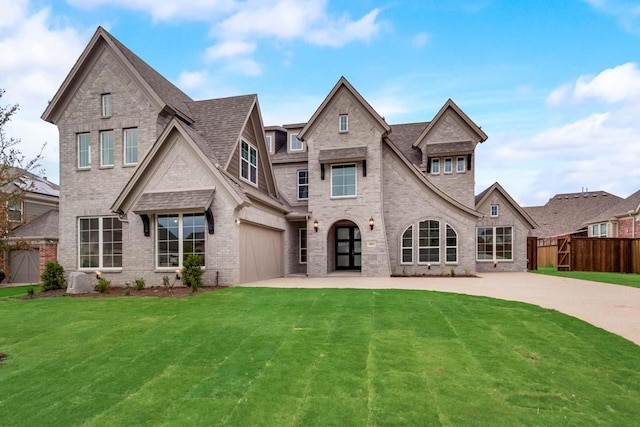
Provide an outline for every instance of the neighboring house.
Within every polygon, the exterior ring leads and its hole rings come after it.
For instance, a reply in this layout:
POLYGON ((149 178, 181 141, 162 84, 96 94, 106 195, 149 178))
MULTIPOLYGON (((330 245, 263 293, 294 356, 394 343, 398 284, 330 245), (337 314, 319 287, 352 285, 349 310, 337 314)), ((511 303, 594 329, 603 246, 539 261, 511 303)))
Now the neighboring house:
POLYGON ((578 193, 555 194, 544 206, 526 207, 522 208, 538 223, 538 228, 532 230, 530 234, 538 239, 538 246, 545 246, 556 245, 558 237, 569 235, 576 236, 587 236, 586 222, 598 216, 624 199, 604 191, 583 191, 578 193))
POLYGON ((57 125, 60 133, 60 178, 61 188, 59 260, 67 271, 98 272, 119 285, 142 276, 149 284, 160 284, 163 276, 178 273, 186 255, 195 254, 203 260, 205 283, 233 284, 294 274, 324 275, 337 271, 354 271, 365 276, 468 273, 485 270, 526 270, 526 236, 535 224, 497 183, 490 187, 475 204, 475 147, 488 137, 449 99, 431 122, 389 125, 345 79, 341 78, 307 123, 264 127, 256 95, 194 101, 149 66, 103 29, 99 28, 44 113, 42 118, 57 125))
POLYGON ((44 178, 25 172, 18 179, 13 182, 14 190, 25 191, 21 202, 7 207, 7 212, 10 221, 14 222, 15 226, 7 240, 15 243, 20 241, 28 243, 27 247, 9 251, 4 258, 4 269, 6 273, 8 282, 17 283, 38 283, 47 261, 57 261, 59 186, 44 178))
POLYGON ((619 201, 601 214, 588 220, 585 223, 587 227, 589 237, 607 237, 630 238, 640 238, 640 190, 627 197, 619 201))

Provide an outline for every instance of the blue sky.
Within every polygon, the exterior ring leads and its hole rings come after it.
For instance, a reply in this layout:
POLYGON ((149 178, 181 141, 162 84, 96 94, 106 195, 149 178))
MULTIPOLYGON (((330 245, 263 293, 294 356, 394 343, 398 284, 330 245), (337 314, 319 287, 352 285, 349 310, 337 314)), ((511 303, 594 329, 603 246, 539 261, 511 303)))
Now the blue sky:
POLYGON ((544 204, 552 194, 588 190, 606 190, 624 198, 640 188, 640 2, 621 0, 504 0, 396 1, 196 0, 182 3, 154 0, 78 0, 58 1, 0 0, 0 88, 7 89, 0 104, 19 103, 22 108, 7 129, 7 135, 22 139, 21 150, 29 157, 46 141, 43 165, 49 178, 57 182, 58 141, 56 127, 38 119, 99 24, 193 98, 202 99, 257 92, 265 125, 306 122, 341 75, 345 76, 390 124, 430 120, 450 97, 490 136, 476 151, 476 192, 498 180, 522 206, 544 204))

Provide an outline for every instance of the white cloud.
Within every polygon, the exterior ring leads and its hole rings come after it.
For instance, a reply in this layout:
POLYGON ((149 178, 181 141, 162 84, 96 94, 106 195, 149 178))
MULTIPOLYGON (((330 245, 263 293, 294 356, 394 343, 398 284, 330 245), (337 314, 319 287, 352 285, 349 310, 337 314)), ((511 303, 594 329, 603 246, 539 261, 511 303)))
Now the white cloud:
POLYGON ((429 39, 429 35, 427 33, 421 32, 423 33, 419 33, 414 36, 411 43, 414 47, 418 48, 422 48, 423 47, 428 43, 429 39))
POLYGON ((640 100, 640 71, 635 63, 630 62, 611 68, 607 69, 594 76, 582 76, 577 79, 575 83, 561 86, 550 93, 547 99, 548 105, 561 105, 569 102, 576 103, 580 103, 591 99, 604 101, 608 103, 614 103, 637 100, 640 100))
POLYGON ((143 0, 67 0, 68 3, 76 7, 86 9, 93 9, 102 6, 113 6, 140 11, 147 13, 156 21, 190 20, 201 21, 208 21, 214 18, 221 13, 232 10, 236 1, 232 0, 191 0, 187 3, 173 1, 143 0))
POLYGON ((206 60, 212 60, 235 57, 235 56, 248 55, 254 52, 257 44, 249 42, 233 40, 225 41, 219 44, 209 47, 205 53, 206 60))
POLYGON ((626 31, 631 33, 640 34, 640 6, 637 1, 631 0, 583 0, 594 8, 602 12, 617 18, 620 24, 626 31))
POLYGON ((208 73, 205 71, 183 71, 179 76, 177 82, 177 86, 183 89, 188 91, 188 90, 200 88, 204 85, 208 78, 208 73))

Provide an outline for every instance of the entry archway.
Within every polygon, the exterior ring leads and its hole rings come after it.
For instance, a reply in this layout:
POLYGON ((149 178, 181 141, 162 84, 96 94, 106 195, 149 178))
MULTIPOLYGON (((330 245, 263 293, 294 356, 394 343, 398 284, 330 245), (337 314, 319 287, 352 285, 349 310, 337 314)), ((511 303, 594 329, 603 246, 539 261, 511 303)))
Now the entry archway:
POLYGON ((361 271, 362 261, 362 240, 360 228, 353 221, 347 220, 341 220, 334 223, 330 229, 327 238, 327 242, 328 254, 327 259, 329 272, 334 271, 361 271))

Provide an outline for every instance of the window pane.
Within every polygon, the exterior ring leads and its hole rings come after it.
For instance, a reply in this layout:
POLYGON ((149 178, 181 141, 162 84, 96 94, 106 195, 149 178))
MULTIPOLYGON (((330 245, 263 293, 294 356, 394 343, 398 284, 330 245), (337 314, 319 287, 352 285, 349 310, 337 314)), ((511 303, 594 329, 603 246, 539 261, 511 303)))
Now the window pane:
POLYGON ((113 131, 104 131, 100 133, 101 164, 103 166, 112 166, 114 163, 114 144, 113 131))
POLYGON ((291 135, 290 136, 290 151, 297 151, 302 150, 303 146, 302 141, 298 140, 297 134, 293 134, 291 135))
POLYGON ((465 170, 465 158, 463 157, 457 157, 457 172, 464 172, 465 170))
POLYGON ((179 264, 179 253, 178 249, 179 229, 178 223, 179 219, 179 215, 157 215, 157 243, 158 267, 177 267, 179 264))
POLYGON ((112 112, 111 99, 111 94, 102 94, 101 97, 101 112, 103 117, 106 117, 111 116, 112 112))
POLYGON ((308 197, 308 171, 304 170, 302 171, 298 171, 298 199, 307 199, 308 197))
POLYGON ((78 167, 82 168, 91 166, 91 155, 90 138, 90 134, 86 133, 82 134, 78 134, 77 138, 78 146, 77 148, 78 152, 78 167))
POLYGON ((440 244, 440 224, 438 221, 430 220, 419 222, 419 239, 418 256, 419 262, 429 262, 427 263, 435 262, 435 263, 439 262, 440 244))
POLYGON ((337 165, 332 167, 332 197, 351 196, 356 196, 356 165, 337 165))
POLYGON ((477 230, 477 260, 493 260, 493 228, 487 227, 479 227, 477 230))
POLYGON ((138 163, 138 131, 137 127, 132 129, 125 129, 124 134, 125 164, 134 164, 138 163))
POLYGON ((445 262, 452 263, 457 262, 457 234, 450 225, 446 225, 446 258, 445 262))
POLYGON ((201 265, 204 265, 204 245, 205 227, 204 214, 184 214, 182 217, 183 240, 182 244, 183 252, 183 261, 190 255, 199 255, 201 260, 201 265))
POLYGON ((413 227, 411 224, 404 232, 402 236, 402 241, 401 245, 402 251, 402 263, 413 263, 413 227))

